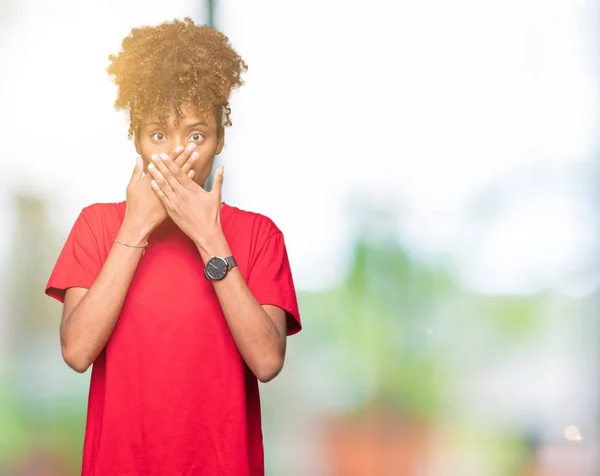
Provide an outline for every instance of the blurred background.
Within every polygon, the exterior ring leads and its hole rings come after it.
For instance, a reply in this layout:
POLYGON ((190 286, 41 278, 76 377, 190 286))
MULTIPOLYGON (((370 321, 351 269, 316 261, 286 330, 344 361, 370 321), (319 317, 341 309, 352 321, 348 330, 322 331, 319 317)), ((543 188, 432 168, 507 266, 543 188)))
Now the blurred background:
POLYGON ((0 219, 0 475, 65 476, 79 474, 89 376, 76 374, 62 362, 58 335, 61 307, 42 292, 56 259, 79 210, 93 202, 122 201, 136 154, 127 137, 127 117, 113 111, 115 89, 104 70, 132 27, 188 16, 224 31, 249 65, 245 86, 232 98, 233 122, 217 165, 225 164, 224 198, 230 204, 269 215, 284 232, 298 290, 304 330, 289 340, 287 366, 276 380, 262 387, 267 476, 600 476, 599 225, 600 0, 486 0, 362 1, 102 0, 2 0, 0 7, 0 219))

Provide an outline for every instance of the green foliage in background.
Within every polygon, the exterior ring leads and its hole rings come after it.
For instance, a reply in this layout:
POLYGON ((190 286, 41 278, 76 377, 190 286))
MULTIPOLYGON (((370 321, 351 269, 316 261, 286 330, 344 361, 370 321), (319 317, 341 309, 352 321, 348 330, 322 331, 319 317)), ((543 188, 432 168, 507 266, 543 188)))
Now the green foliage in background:
POLYGON ((452 391, 453 376, 448 360, 451 355, 494 355, 494 345, 499 349, 504 349, 534 335, 542 314, 544 301, 540 296, 482 296, 471 293, 461 287, 450 269, 440 264, 432 265, 420 261, 393 239, 373 239, 365 234, 357 241, 354 251, 354 263, 346 280, 334 289, 319 293, 308 293, 300 295, 301 307, 313 352, 320 352, 331 369, 331 378, 339 389, 339 395, 349 401, 350 411, 361 412, 376 409, 423 420, 438 418, 452 391))
POLYGON ((362 239, 357 243, 353 267, 347 280, 340 286, 328 292, 301 296, 302 310, 319 329, 317 341, 320 345, 343 349, 333 364, 337 368, 333 380, 341 378, 343 391, 360 393, 355 407, 357 411, 383 407, 392 412, 408 414, 425 418, 436 413, 441 405, 445 386, 444 373, 438 360, 432 331, 437 303, 446 300, 453 291, 453 284, 446 274, 411 262, 408 254, 394 244, 373 245, 362 239))
POLYGON ((5 383, 0 389, 0 473, 2 474, 10 468, 19 468, 34 461, 40 461, 42 465, 47 466, 50 474, 56 474, 57 470, 68 472, 62 474, 78 474, 81 468, 81 457, 85 419, 85 411, 86 401, 69 399, 45 404, 42 394, 39 401, 29 404, 15 392, 19 387, 14 381, 5 383))

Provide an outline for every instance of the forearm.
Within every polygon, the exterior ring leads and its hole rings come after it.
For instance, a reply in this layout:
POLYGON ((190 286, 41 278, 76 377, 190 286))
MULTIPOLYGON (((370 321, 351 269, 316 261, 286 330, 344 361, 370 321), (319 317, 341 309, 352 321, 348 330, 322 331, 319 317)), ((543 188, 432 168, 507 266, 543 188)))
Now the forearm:
MULTIPOLYGON (((234 340, 244 360, 250 369, 258 379, 264 382, 272 379, 280 370, 284 362, 286 336, 282 335, 270 317, 253 295, 238 268, 234 267, 229 271, 224 279, 219 281, 213 281, 214 288, 234 340)), ((224 237, 218 237, 207 244, 197 247, 205 264, 213 256, 230 256, 231 252, 224 237)))
MULTIPOLYGON (((95 360, 106 344, 116 324, 132 279, 144 250, 137 248, 132 248, 115 243, 112 247, 104 264, 98 276, 88 291, 77 305, 63 321, 61 328, 61 342, 65 359, 72 368, 80 372, 85 371, 95 360)), ((129 244, 144 244, 147 238, 147 233, 138 231, 133 227, 123 224, 117 236, 117 240, 129 244)))

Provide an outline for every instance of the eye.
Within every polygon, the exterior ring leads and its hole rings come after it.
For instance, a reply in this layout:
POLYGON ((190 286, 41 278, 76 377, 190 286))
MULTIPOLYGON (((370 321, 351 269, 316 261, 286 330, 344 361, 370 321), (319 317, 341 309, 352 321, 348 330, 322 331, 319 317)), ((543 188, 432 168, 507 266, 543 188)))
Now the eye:
POLYGON ((198 133, 195 133, 190 136, 191 140, 198 142, 199 141, 203 140, 204 136, 202 134, 198 133))
POLYGON ((158 132, 151 135, 152 140, 161 141, 165 139, 165 135, 162 133, 158 132))

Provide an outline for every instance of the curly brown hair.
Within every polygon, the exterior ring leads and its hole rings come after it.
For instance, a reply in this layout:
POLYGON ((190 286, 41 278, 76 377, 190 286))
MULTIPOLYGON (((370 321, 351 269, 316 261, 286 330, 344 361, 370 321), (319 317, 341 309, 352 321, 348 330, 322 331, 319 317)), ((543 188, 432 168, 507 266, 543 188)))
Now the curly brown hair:
POLYGON ((231 92, 243 84, 242 75, 247 69, 247 65, 231 45, 227 36, 210 27, 196 25, 190 17, 153 26, 135 27, 123 41, 121 51, 116 55, 109 55, 110 64, 107 69, 108 74, 113 77, 118 89, 117 98, 114 105, 117 110, 129 111, 130 126, 128 136, 132 137, 140 127, 142 118, 157 114, 160 121, 166 121, 168 116, 174 112, 176 123, 183 117, 182 107, 191 103, 200 113, 214 113, 219 126, 231 126, 229 100, 231 92))

